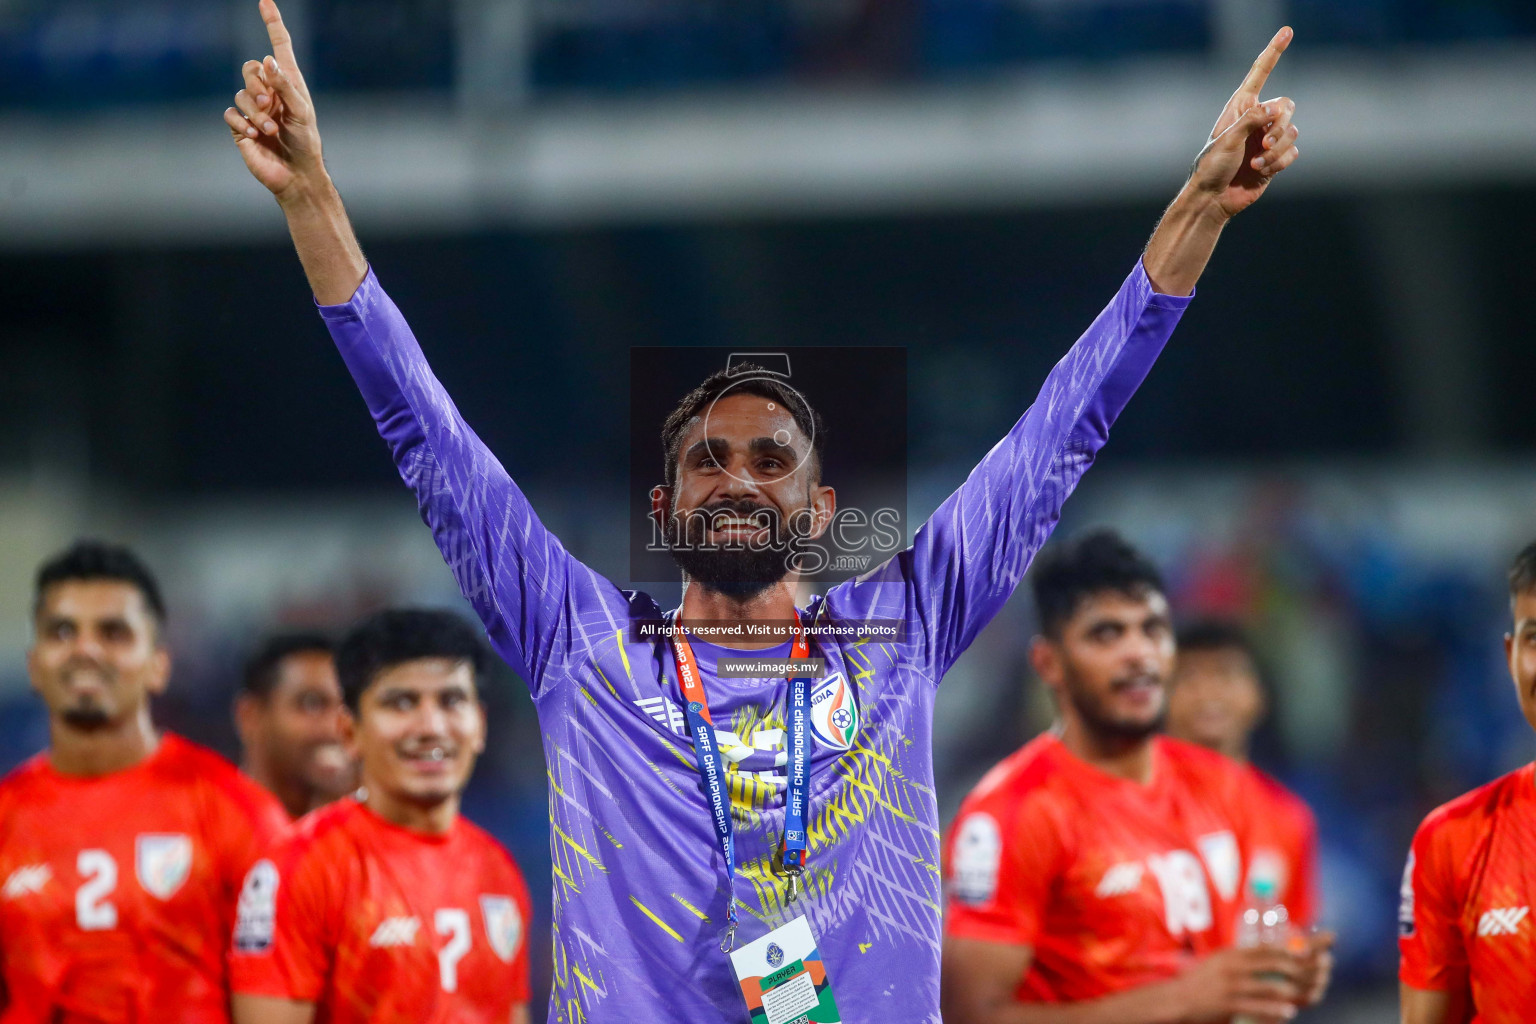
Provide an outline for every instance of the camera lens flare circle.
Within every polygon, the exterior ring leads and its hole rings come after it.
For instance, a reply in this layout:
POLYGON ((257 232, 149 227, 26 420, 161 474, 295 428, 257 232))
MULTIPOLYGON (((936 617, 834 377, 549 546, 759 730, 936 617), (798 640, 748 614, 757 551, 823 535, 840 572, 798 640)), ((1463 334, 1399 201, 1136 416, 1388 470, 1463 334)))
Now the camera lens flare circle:
MULTIPOLYGON (((809 409, 810 405, 803 395, 778 376, 769 374, 750 374, 733 381, 706 407, 703 417, 703 438, 710 438, 710 418, 717 403, 730 396, 736 387, 754 380, 768 381, 787 389, 798 399, 803 408, 809 409)), ((807 446, 790 472, 798 472, 808 461, 814 448, 814 421, 807 437, 807 446)), ((792 438, 789 430, 781 428, 774 433, 773 438, 776 443, 787 446, 792 438)), ((731 478, 750 486, 757 486, 759 482, 737 474, 730 469, 723 467, 731 478)), ((768 400, 767 407, 769 412, 777 411, 779 407, 777 403, 768 400)))

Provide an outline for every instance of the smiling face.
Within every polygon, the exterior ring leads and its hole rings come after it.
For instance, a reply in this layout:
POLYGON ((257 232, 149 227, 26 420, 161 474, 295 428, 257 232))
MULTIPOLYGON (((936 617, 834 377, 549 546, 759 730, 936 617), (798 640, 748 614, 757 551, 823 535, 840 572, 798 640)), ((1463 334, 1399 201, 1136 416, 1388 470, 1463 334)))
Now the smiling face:
POLYGON ((143 712, 151 696, 165 691, 170 671, 170 657, 158 640, 158 625, 140 590, 131 583, 113 579, 64 580, 48 586, 40 596, 35 621, 34 645, 27 656, 31 684, 45 702, 54 721, 81 731, 114 728, 143 712))
POLYGON ((1038 637, 1030 654, 1037 672, 1055 693, 1064 716, 1070 717, 1101 742, 1134 741, 1149 737, 1161 724, 1165 710, 1165 684, 1173 665, 1175 646, 1167 600, 1159 591, 1142 588, 1131 594, 1107 590, 1083 598, 1056 637, 1038 637))
POLYGON ((664 519, 668 549, 690 579, 745 597, 761 591, 793 571, 797 545, 822 535, 836 508, 833 489, 819 484, 819 468, 810 440, 784 405, 759 395, 738 392, 716 400, 690 422, 680 441, 674 485, 658 489, 654 511, 664 519))
POLYGON ((320 650, 303 650, 285 656, 276 668, 271 690, 264 698, 248 697, 252 704, 252 739, 265 748, 265 763, 294 787, 305 789, 322 801, 345 794, 355 786, 355 767, 341 745, 340 724, 342 697, 331 653, 320 650))
POLYGON ((484 750, 485 717, 478 699, 473 668, 467 661, 441 657, 424 657, 396 664, 380 670, 359 697, 357 714, 343 717, 343 737, 349 752, 360 761, 363 785, 395 802, 430 808, 457 797, 469 780, 477 757, 484 750))
POLYGON ((1512 598, 1513 621, 1512 632, 1505 637, 1507 661, 1521 709, 1532 728, 1536 730, 1536 589, 1527 589, 1512 598))
POLYGON ((1241 756, 1247 749, 1249 736, 1263 714, 1264 695, 1253 659, 1239 646, 1184 649, 1179 652, 1168 699, 1168 730, 1170 734, 1231 756, 1241 756))

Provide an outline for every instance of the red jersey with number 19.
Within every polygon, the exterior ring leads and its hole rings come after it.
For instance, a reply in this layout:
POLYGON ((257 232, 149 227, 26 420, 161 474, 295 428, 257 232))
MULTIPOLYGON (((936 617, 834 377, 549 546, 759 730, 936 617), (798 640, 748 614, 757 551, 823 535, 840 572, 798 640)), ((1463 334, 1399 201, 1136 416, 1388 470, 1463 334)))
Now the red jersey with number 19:
POLYGON ((1023 1002, 1056 1002, 1092 999, 1174 977, 1196 956, 1232 944, 1251 828, 1248 815, 1252 782, 1239 765, 1203 748, 1164 737, 1153 738, 1151 783, 1145 785, 1110 775, 1074 756, 1057 737, 1048 733, 1032 741, 989 773, 963 803, 954 828, 946 861, 949 900, 945 924, 949 936, 1033 947, 1032 961, 1015 995, 1023 1002))
POLYGON ((460 816, 445 835, 435 836, 396 827, 350 796, 301 818, 290 835, 249 871, 242 893, 230 959, 233 991, 314 1003, 323 1024, 506 1024, 513 1005, 529 999, 528 960, 524 938, 531 907, 524 881, 510 856, 492 837, 460 816))
POLYGON ((245 873, 261 850, 287 827, 287 817, 277 800, 216 754, 173 735, 163 736, 155 752, 134 767, 95 777, 68 776, 54 769, 45 753, 31 759, 0 782, 0 975, 0 1020, 3 1024, 176 1021, 180 1024, 223 1024, 229 1020, 226 957, 235 900, 245 873))
POLYGON ((1531 920, 1530 906, 1536 901, 1536 781, 1530 764, 1445 804, 1426 817, 1415 836, 1404 873, 1400 917, 1400 979, 1411 987, 1431 991, 1472 992, 1479 1024, 1518 1024, 1529 1021, 1536 1002, 1536 923, 1531 920))

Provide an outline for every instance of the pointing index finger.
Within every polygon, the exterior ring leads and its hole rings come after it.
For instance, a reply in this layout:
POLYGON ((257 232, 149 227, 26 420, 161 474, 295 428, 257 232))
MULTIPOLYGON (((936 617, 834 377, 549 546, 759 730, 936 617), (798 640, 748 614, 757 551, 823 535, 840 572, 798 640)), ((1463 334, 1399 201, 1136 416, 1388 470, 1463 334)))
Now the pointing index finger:
MULTIPOLYGON (((1288 25, 1279 30, 1253 64, 1238 91, 1242 95, 1246 95, 1256 99, 1273 71, 1277 65, 1281 55, 1287 48, 1294 34, 1288 25)), ((264 5, 272 0, 263 0, 264 5)))
POLYGON ((275 57, 287 69, 297 70, 296 59, 290 35, 274 0, 259 0, 259 9, 266 26, 275 57))

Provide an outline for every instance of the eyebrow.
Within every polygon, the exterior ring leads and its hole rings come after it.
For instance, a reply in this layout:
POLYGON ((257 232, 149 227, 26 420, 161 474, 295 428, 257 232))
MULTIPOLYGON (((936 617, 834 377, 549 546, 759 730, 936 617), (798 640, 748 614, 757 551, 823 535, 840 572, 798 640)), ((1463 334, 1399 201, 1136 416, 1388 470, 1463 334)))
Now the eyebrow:
MULTIPOLYGON (((717 458, 729 452, 730 444, 725 438, 707 438, 696 442, 687 449, 683 456, 684 460, 691 460, 701 454, 706 453, 717 458)), ((769 435, 753 439, 748 444, 748 450, 755 454, 767 453, 796 455, 798 450, 791 444, 782 444, 769 435)))
POLYGON ((749 450, 754 453, 769 453, 776 454, 783 453, 796 454, 796 448, 791 444, 781 444, 772 437, 759 437, 750 442, 748 446, 749 450))
POLYGON ((376 699, 380 701, 386 701, 403 696, 408 696, 419 700, 432 699, 433 694, 440 698, 446 696, 458 696, 471 697, 471 689, 458 683, 429 690, 398 685, 394 685, 383 688, 378 691, 376 699))
POLYGON ((58 613, 45 613, 37 619, 41 625, 45 627, 68 624, 77 626, 91 624, 98 626, 122 626, 130 629, 134 628, 128 617, 118 614, 96 617, 58 613))

